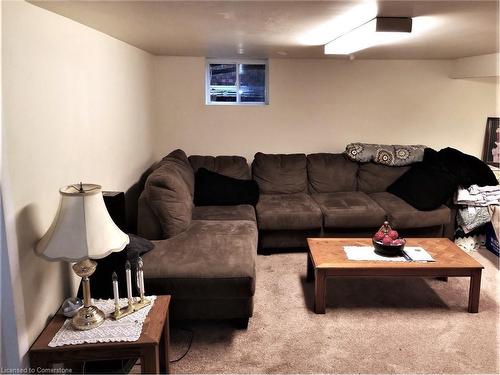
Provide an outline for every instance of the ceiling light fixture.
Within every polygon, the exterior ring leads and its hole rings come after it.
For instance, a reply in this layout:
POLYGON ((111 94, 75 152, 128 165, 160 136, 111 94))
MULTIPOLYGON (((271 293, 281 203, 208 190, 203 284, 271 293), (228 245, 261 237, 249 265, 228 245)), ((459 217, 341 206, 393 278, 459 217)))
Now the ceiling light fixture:
MULTIPOLYGON (((338 15, 326 21, 316 25, 298 35, 296 40, 300 45, 309 46, 316 46, 323 45, 345 34, 356 27, 369 21, 376 17, 378 13, 378 8, 376 0, 361 0, 357 5, 353 6, 347 3, 335 2, 335 7, 343 7, 338 10, 338 15), (347 6, 344 9, 343 5, 347 6)), ((324 16, 328 17, 326 13, 324 16)))
POLYGON ((377 45, 393 43, 408 37, 412 30, 412 19, 407 17, 376 17, 331 41, 324 46, 324 54, 336 54, 345 55, 377 45))

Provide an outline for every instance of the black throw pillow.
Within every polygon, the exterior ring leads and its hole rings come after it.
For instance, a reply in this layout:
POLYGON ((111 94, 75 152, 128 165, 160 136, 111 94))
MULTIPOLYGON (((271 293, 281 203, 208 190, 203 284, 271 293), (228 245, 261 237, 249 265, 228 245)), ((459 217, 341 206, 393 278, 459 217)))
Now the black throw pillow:
POLYGON ((498 185, 498 182, 489 166, 479 159, 473 156, 465 154, 455 149, 447 147, 437 152, 440 165, 456 177, 458 185, 459 185, 463 188, 467 188, 474 184, 481 186, 493 186, 498 185))
POLYGON ((195 174, 194 204, 197 206, 222 205, 220 206, 231 205, 249 204, 255 206, 259 199, 259 189, 257 183, 252 180, 243 180, 230 177, 214 172, 210 171, 205 168, 199 168, 195 174))
POLYGON ((422 162, 413 164, 411 168, 386 189, 387 191, 402 199, 415 208, 424 211, 434 210, 449 200, 457 189, 457 181, 453 175, 441 169, 439 165, 432 165, 429 163, 422 162))

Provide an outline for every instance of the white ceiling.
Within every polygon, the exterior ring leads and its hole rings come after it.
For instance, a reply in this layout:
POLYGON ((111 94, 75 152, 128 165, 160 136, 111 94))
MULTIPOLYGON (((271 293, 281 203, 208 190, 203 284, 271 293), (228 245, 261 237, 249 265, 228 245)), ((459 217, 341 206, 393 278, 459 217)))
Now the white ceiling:
POLYGON ((401 16, 414 17, 414 31, 409 39, 397 44, 374 47, 356 53, 355 58, 388 59, 450 59, 498 52, 498 26, 499 20, 498 1, 412 1, 362 1, 358 0, 334 1, 98 1, 45 1, 35 0, 31 3, 67 17, 156 55, 224 57, 333 58, 323 54, 323 44, 356 25, 365 21, 363 18, 375 16, 401 16))

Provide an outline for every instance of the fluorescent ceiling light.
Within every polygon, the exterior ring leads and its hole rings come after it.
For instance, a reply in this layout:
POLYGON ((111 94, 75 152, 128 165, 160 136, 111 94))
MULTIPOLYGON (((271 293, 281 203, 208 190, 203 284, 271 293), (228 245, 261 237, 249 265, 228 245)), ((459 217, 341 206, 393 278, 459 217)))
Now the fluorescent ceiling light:
POLYGON ((372 0, 365 0, 339 15, 325 22, 320 24, 309 30, 298 35, 297 42, 301 45, 313 46, 314 45, 323 45, 352 30, 361 24, 369 21, 376 17, 378 13, 378 7, 376 1, 372 0))
POLYGON ((390 44, 406 38, 411 35, 412 23, 412 18, 396 17, 377 17, 358 27, 335 39, 325 45, 324 50, 324 54, 336 54, 345 55, 377 45, 390 44))

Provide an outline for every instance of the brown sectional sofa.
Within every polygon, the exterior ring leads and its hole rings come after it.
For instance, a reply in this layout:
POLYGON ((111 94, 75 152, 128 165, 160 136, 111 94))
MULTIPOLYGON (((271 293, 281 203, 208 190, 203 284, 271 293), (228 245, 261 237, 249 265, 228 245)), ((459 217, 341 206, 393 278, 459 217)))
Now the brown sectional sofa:
POLYGON ((172 314, 174 319, 197 318, 236 318, 244 327, 253 311, 253 297, 255 290, 255 264, 257 248, 262 252, 286 248, 305 247, 307 236, 370 236, 386 219, 405 236, 441 237, 451 233, 454 222, 450 209, 444 205, 433 211, 420 211, 384 190, 410 167, 389 167, 372 163, 355 163, 342 154, 299 154, 277 155, 257 153, 250 169, 245 158, 237 156, 186 156, 182 150, 176 150, 160 161, 148 178, 144 190, 139 199, 138 234, 154 241, 155 248, 144 256, 146 285, 149 293, 169 294, 173 296, 172 314), (193 207, 194 172, 201 167, 235 178, 246 179, 252 178, 257 182, 261 196, 255 208, 250 205, 193 207))
POLYGON ((245 159, 240 157, 191 157, 189 161, 183 150, 176 150, 160 161, 147 179, 144 190, 139 198, 138 217, 138 234, 153 241, 155 248, 143 256, 146 289, 153 294, 169 294, 173 296, 171 315, 173 319, 194 319, 198 318, 221 319, 235 319, 238 325, 245 327, 253 311, 253 297, 255 290, 255 263, 258 235, 255 213, 252 206, 242 205, 233 207, 213 206, 193 207, 194 172, 197 168, 203 166, 227 175, 241 178, 250 176, 250 171, 245 159))
POLYGON ((318 154, 270 155, 257 153, 252 165, 253 177, 257 182, 261 191, 260 199, 256 209, 260 240, 260 248, 262 252, 278 248, 305 247, 307 236, 343 237, 371 236, 386 219, 405 236, 434 237, 441 237, 450 232, 449 228, 452 224, 450 208, 443 205, 434 211, 420 211, 385 190, 411 167, 391 167, 373 163, 359 163, 351 161, 343 154, 317 153, 318 154), (286 184, 280 185, 284 176, 286 184))

